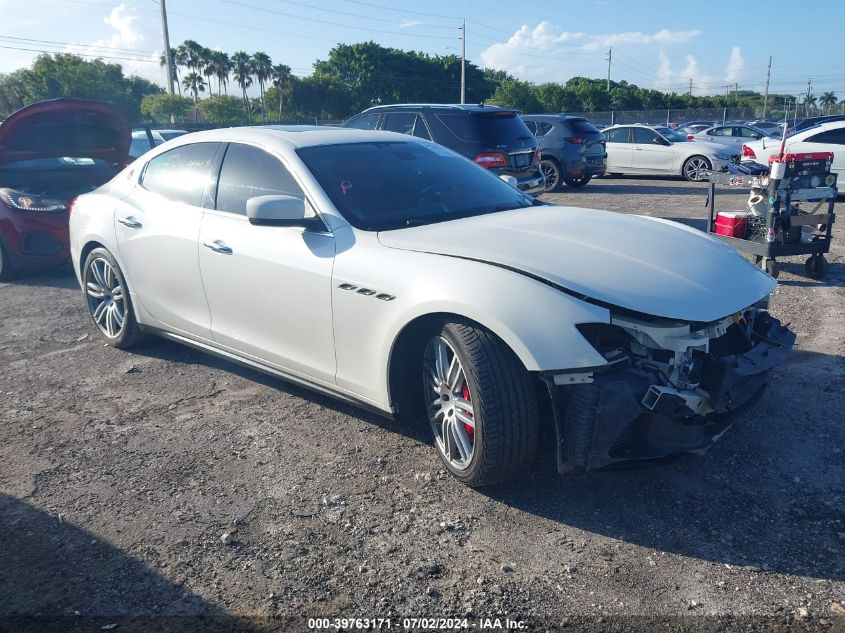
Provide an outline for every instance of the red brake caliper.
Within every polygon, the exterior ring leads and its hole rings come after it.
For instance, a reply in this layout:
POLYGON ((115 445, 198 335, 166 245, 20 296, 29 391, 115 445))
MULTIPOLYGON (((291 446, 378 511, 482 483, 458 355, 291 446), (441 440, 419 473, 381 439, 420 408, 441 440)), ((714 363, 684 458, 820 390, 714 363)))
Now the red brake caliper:
MULTIPOLYGON (((461 392, 462 397, 468 402, 471 402, 470 392, 468 386, 466 382, 464 382, 461 392)), ((469 423, 464 423, 466 433, 470 440, 470 441, 474 441, 474 429, 469 423)), ((465 412, 468 416, 472 417, 472 413, 465 412)))

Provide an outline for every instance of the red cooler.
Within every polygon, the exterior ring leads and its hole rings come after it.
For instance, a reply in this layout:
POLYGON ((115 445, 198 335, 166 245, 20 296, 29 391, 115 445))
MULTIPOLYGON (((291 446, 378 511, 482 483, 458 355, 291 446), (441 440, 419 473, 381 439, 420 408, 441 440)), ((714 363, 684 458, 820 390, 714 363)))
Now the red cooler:
POLYGON ((733 211, 731 212, 718 212, 716 216, 715 227, 715 233, 741 239, 745 239, 747 226, 747 219, 748 212, 744 211, 733 211))

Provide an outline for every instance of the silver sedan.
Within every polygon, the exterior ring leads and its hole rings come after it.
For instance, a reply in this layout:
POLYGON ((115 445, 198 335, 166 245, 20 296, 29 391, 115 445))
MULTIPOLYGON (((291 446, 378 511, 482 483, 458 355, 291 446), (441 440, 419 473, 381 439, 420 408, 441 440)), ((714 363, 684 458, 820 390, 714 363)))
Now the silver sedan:
POLYGON ((769 137, 769 134, 761 129, 749 125, 737 124, 724 124, 704 129, 697 132, 692 135, 692 140, 721 144, 740 150, 743 144, 769 137))

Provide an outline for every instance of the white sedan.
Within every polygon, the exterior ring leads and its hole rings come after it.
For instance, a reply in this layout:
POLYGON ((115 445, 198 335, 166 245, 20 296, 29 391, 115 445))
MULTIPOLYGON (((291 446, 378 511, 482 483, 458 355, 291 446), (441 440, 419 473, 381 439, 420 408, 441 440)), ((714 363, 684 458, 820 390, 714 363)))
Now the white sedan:
POLYGON ((553 410, 559 471, 597 467, 622 461, 707 449, 766 386, 770 370, 790 350, 795 336, 764 310, 775 281, 725 244, 691 228, 654 218, 547 205, 517 190, 479 166, 440 145, 399 134, 335 128, 295 127, 223 129, 192 134, 151 150, 100 189, 77 198, 70 216, 71 257, 93 325, 108 344, 126 349, 151 332, 391 416, 428 421, 442 463, 461 481, 476 487, 514 477, 529 464, 540 438, 540 409, 553 410))
MULTIPOLYGON (((832 172, 839 175, 839 182, 845 182, 845 121, 836 121, 817 125, 786 138, 785 153, 832 152, 834 156, 831 168, 832 172)), ((769 156, 776 156, 780 154, 781 139, 765 138, 760 140, 744 144, 742 148, 742 160, 747 161, 752 161, 768 165, 769 156)))
POLYGON ((739 162, 739 150, 713 143, 689 141, 686 136, 666 127, 653 127, 642 125, 620 125, 602 130, 606 137, 607 163, 606 174, 676 175, 681 175, 691 181, 700 181, 706 179, 708 170, 720 171, 731 162, 739 162))
POLYGON ((741 150, 741 146, 745 143, 755 141, 771 136, 761 129, 755 128, 749 125, 737 124, 724 124, 700 130, 692 134, 692 138, 688 140, 709 142, 727 146, 736 150, 741 150))

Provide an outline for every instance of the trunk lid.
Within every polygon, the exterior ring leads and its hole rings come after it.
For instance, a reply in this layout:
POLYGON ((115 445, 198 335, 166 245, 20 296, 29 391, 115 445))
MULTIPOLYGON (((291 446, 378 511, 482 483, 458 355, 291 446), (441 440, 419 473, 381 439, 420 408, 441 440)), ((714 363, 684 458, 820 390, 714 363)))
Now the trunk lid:
POLYGON ((126 162, 130 145, 131 123, 122 109, 108 102, 69 98, 60 98, 36 103, 16 111, 0 124, 0 165, 26 160, 55 157, 87 158, 104 160, 114 164, 126 162))

